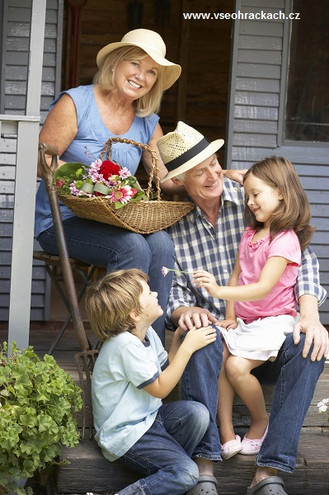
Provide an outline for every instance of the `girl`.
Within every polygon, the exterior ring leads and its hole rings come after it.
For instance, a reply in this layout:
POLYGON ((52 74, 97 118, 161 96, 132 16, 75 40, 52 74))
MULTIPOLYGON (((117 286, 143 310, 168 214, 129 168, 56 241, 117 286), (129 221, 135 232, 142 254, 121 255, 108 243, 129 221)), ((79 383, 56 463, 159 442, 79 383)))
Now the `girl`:
POLYGON ((298 268, 301 258, 301 253, 309 243, 315 229, 309 225, 311 216, 310 205, 294 168, 287 159, 280 157, 271 157, 253 165, 244 176, 244 185, 246 200, 245 219, 248 226, 243 233, 234 269, 227 287, 218 286, 213 275, 201 270, 194 272, 194 278, 197 286, 205 288, 211 296, 227 300, 226 319, 220 323, 224 340, 224 363, 219 381, 218 415, 219 419, 223 459, 227 459, 238 453, 249 455, 257 454, 267 432, 269 420, 260 383, 251 371, 269 359, 274 361, 287 334, 291 332, 297 320, 296 303, 293 289, 296 281, 298 268), (242 440, 234 432, 232 418, 233 397, 236 391, 250 412, 251 422, 249 430, 242 440))

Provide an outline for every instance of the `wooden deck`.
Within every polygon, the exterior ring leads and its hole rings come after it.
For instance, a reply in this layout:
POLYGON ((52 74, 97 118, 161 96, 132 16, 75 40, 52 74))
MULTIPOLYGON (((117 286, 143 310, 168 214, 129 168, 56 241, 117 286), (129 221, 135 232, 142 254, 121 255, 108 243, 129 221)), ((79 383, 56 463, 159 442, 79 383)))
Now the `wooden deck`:
MULTIPOLYGON (((54 495, 65 494, 78 495, 90 492, 96 495, 113 494, 138 478, 138 474, 122 467, 120 463, 109 463, 102 456, 95 442, 87 435, 78 448, 70 449, 64 449, 62 456, 70 460, 70 464, 63 466, 46 482, 44 478, 36 478, 30 482, 35 495, 54 495)), ((315 404, 323 398, 329 396, 329 364, 326 364, 325 370, 321 377, 304 425, 301 437, 297 467, 294 475, 280 474, 286 483, 286 490, 289 495, 329 495, 329 425, 325 416, 319 414, 315 404)), ((215 474, 219 483, 219 495, 244 495, 254 473, 254 458, 250 456, 243 456, 239 455, 227 461, 215 465, 215 474)), ((72 328, 68 328, 54 352, 54 356, 60 366, 72 374, 73 378, 78 382, 78 375, 74 359, 75 354, 79 349, 72 328)), ((47 352, 60 327, 61 322, 31 323, 30 343, 41 357, 47 352)), ((237 401, 235 405, 235 421, 237 432, 242 435, 246 432, 248 421, 248 414, 244 406, 237 401)), ((7 340, 7 327, 5 323, 0 323, 0 341, 7 340)), ((265 387, 265 395, 268 406, 270 406, 272 391, 271 387, 265 387)), ((89 339, 94 342, 94 337, 86 324, 89 339)), ((173 393, 171 398, 179 396, 178 386, 173 393)))

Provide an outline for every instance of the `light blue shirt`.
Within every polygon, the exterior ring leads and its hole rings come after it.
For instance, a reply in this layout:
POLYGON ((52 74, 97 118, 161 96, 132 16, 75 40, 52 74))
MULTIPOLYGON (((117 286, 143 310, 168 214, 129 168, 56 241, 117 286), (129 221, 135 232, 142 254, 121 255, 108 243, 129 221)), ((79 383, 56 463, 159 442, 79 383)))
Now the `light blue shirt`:
POLYGON ((156 332, 150 327, 147 332, 145 343, 129 332, 124 332, 105 341, 102 346, 94 368, 92 380, 92 397, 94 424, 96 431, 95 438, 102 450, 103 454, 109 461, 113 461, 125 454, 153 424, 158 410, 162 403, 161 399, 154 397, 145 391, 144 387, 153 382, 159 375, 168 362, 168 356, 156 332))
MULTIPOLYGON (((159 120, 159 116, 153 113, 146 117, 135 117, 130 129, 124 134, 117 136, 111 133, 104 123, 99 112, 94 95, 94 85, 86 85, 61 92, 56 99, 50 106, 50 111, 63 94, 68 94, 72 99, 76 107, 78 131, 74 139, 60 158, 66 162, 80 162, 88 165, 98 159, 106 141, 111 137, 119 137, 137 141, 147 145, 154 134, 155 128, 159 120)), ((111 151, 111 159, 128 168, 134 176, 139 164, 143 150, 138 147, 124 143, 113 143, 111 151)), ((41 181, 37 194, 36 200, 35 233, 36 238, 42 232, 53 226, 53 222, 45 184, 41 181)), ((75 215, 61 203, 61 211, 63 220, 75 215)))

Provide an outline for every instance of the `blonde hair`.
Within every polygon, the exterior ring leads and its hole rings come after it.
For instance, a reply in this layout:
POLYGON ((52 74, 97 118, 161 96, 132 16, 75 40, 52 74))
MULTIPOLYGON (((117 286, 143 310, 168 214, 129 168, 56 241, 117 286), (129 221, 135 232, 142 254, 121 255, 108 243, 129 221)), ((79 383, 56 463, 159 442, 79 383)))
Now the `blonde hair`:
MULTIPOLYGON (((121 47, 109 53, 103 64, 94 77, 93 83, 100 86, 101 89, 107 91, 111 91, 115 88, 113 78, 115 72, 119 64, 123 61, 140 60, 145 58, 149 55, 138 47, 126 46, 125 47, 121 47)), ((147 116, 154 112, 159 113, 161 101, 163 94, 163 68, 159 64, 157 78, 154 84, 148 93, 135 101, 136 110, 136 114, 141 117, 147 116)))
POLYGON ((85 302, 86 309, 92 330, 101 342, 120 333, 134 330, 135 326, 130 314, 134 310, 141 315, 141 308, 139 300, 143 290, 141 283, 139 283, 143 280, 148 283, 148 275, 139 269, 128 269, 115 271, 106 275, 101 279, 94 282, 87 288, 85 302))
MULTIPOLYGON (((273 213, 270 228, 270 232, 271 240, 280 232, 284 230, 294 230, 299 239, 302 252, 310 242, 315 228, 309 225, 311 218, 311 208, 306 194, 302 186, 296 171, 290 161, 282 157, 273 156, 265 159, 253 165, 247 172, 244 177, 244 182, 251 173, 273 188, 276 188, 281 194, 283 198, 279 205, 273 213)), ((264 224, 257 221, 254 214, 246 205, 244 216, 247 224, 253 228, 260 229, 264 224)))

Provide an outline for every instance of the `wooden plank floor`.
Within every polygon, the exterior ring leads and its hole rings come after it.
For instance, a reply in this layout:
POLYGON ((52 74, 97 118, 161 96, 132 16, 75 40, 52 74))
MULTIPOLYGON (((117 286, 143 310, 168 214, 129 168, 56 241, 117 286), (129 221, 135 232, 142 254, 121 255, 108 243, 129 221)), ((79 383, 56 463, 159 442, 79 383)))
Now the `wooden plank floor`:
MULTIPOLYGON (((329 363, 321 377, 308 414, 306 418, 301 438, 297 467, 294 475, 282 474, 288 495, 329 495, 329 425, 324 415, 320 415, 316 407, 317 402, 323 398, 329 396, 329 363)), ((38 480, 34 480, 31 485, 35 495, 42 495, 51 493, 76 495, 85 494, 91 492, 95 494, 113 494, 127 484, 138 478, 137 474, 126 470, 118 463, 108 463, 101 455, 98 448, 93 440, 85 439, 77 449, 64 449, 64 455, 70 459, 70 464, 62 468, 54 487, 48 488, 38 480)), ((249 456, 242 456, 238 455, 228 461, 216 464, 215 473, 219 483, 219 495, 244 495, 253 476, 254 468, 254 458, 249 456)), ((61 326, 61 322, 31 322, 30 343, 41 358, 47 352, 61 326)), ((79 350, 73 329, 69 327, 54 352, 54 356, 60 366, 72 374, 77 381, 78 377, 74 356, 79 350)), ((235 405, 235 423, 237 427, 237 433, 244 435, 248 422, 248 413, 238 400, 235 405)), ((0 322, 0 342, 7 340, 7 323, 0 322)), ((271 399, 271 390, 269 389, 264 392, 269 406, 271 399)), ((86 327, 88 337, 94 344, 95 340, 87 324, 86 327)), ((174 394, 179 394, 178 387, 174 394)))

